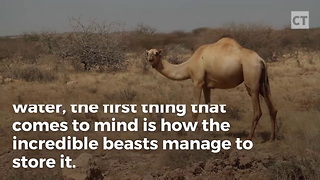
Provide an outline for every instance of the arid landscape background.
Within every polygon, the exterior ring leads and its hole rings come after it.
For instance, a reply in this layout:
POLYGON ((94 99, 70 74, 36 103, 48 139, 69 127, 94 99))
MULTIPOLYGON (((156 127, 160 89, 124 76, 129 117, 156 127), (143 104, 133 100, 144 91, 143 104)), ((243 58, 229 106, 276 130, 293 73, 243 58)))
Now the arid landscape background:
MULTIPOLYGON (((0 175, 1 179, 71 179, 98 178, 101 174, 107 179, 316 179, 320 179, 320 29, 300 30, 292 30, 288 28, 277 30, 261 24, 229 24, 219 29, 201 28, 188 32, 179 31, 168 33, 157 33, 155 29, 145 24, 139 24, 135 31, 126 31, 118 24, 98 24, 94 22, 87 26, 83 25, 79 19, 73 19, 73 32, 61 34, 53 32, 46 32, 13 37, 1 37, 0 42, 0 115, 1 119, 0 128, 0 175), (79 137, 88 136, 100 140, 104 135, 114 139, 139 139, 144 137, 161 140, 167 138, 186 138, 183 133, 155 132, 121 132, 117 133, 99 132, 76 133, 72 132, 62 133, 55 132, 45 133, 13 133, 11 126, 14 121, 66 121, 70 122, 74 119, 91 122, 108 120, 108 118, 115 117, 120 120, 131 120, 135 117, 146 117, 153 121, 159 121, 162 116, 171 121, 190 121, 191 113, 181 119, 169 114, 153 114, 147 115, 139 114, 113 115, 100 113, 94 114, 73 114, 59 115, 37 114, 13 114, 12 104, 35 104, 39 103, 62 104, 66 106, 70 104, 92 104, 133 103, 138 104, 155 103, 186 104, 191 103, 193 90, 191 81, 171 81, 152 69, 145 59, 145 50, 152 48, 164 48, 165 58, 173 63, 182 63, 201 45, 214 42, 225 35, 232 36, 244 47, 254 50, 267 61, 272 96, 278 109, 277 140, 273 142, 266 142, 270 134, 270 122, 265 103, 262 102, 263 115, 258 125, 254 139, 254 148, 249 151, 239 151, 234 148, 215 154, 208 151, 98 151, 12 151, 12 135, 30 139, 58 139, 62 136, 71 135, 79 137), (83 170, 39 169, 11 169, 13 158, 24 155, 32 157, 58 157, 62 153, 69 155, 83 166, 83 170), (96 171, 87 172, 92 165, 96 171)), ((236 88, 227 90, 212 90, 212 104, 227 104, 227 113, 214 115, 215 120, 231 122, 231 130, 226 133, 216 133, 198 132, 190 135, 195 139, 234 139, 238 137, 245 138, 251 126, 252 108, 250 99, 243 84, 236 88)), ((200 115, 199 119, 204 119, 206 115, 200 115)))

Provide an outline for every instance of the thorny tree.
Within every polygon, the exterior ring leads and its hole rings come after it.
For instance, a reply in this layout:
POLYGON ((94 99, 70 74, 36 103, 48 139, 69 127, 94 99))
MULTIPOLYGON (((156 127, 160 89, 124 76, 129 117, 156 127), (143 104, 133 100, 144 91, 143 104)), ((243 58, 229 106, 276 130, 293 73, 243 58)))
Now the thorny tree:
POLYGON ((86 25, 80 21, 80 18, 70 18, 70 25, 72 28, 72 32, 70 33, 61 34, 49 32, 45 32, 40 35, 39 42, 44 50, 49 53, 56 54, 64 58, 69 57, 74 57, 84 64, 84 69, 89 70, 93 67, 106 67, 106 69, 114 71, 123 69, 125 60, 124 36, 124 32, 120 23, 113 23, 105 24, 107 23, 98 24, 95 20, 91 20, 89 24, 86 25))

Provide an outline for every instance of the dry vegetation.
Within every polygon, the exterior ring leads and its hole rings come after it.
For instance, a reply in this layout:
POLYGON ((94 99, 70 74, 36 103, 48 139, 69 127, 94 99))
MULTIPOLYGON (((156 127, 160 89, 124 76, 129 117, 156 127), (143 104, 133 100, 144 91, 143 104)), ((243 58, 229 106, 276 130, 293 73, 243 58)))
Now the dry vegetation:
MULTIPOLYGON (((192 86, 190 81, 176 82, 167 79, 151 69, 145 61, 144 49, 154 47, 164 49, 168 60, 174 63, 180 63, 187 59, 198 46, 216 41, 223 35, 231 35, 244 46, 256 50, 268 61, 270 81, 274 100, 279 110, 278 121, 278 136, 276 142, 266 143, 271 128, 267 113, 267 109, 262 102, 263 115, 258 126, 254 140, 255 146, 251 151, 238 151, 233 149, 215 154, 204 151, 119 151, 104 151, 100 150, 89 152, 94 155, 97 164, 107 179, 310 179, 320 179, 320 86, 320 29, 314 29, 302 31, 285 30, 274 30, 263 25, 244 25, 230 24, 221 29, 200 28, 190 32, 176 32, 165 34, 157 33, 148 26, 140 24, 135 32, 115 31, 109 31, 108 27, 92 23, 89 27, 85 27, 76 19, 75 31, 67 34, 47 33, 28 35, 14 39, 8 38, 0 38, 0 64, 1 86, 0 107, 1 127, 0 173, 1 179, 63 179, 62 171, 58 169, 27 170, 10 168, 12 158, 24 155, 37 157, 46 156, 58 157, 60 153, 68 154, 74 159, 84 152, 30 151, 11 151, 11 138, 14 134, 29 139, 34 138, 57 139, 66 133, 13 133, 10 125, 14 121, 70 121, 74 119, 91 122, 105 120, 114 116, 102 113, 91 114, 44 115, 36 114, 22 115, 12 113, 11 105, 19 103, 47 103, 68 105, 74 103, 96 104, 117 103, 191 103, 192 86)), ((237 137, 245 137, 250 126, 252 113, 250 99, 243 85, 236 88, 227 90, 214 90, 212 97, 214 103, 227 104, 227 114, 214 116, 217 121, 230 121, 232 131, 225 133, 212 133, 198 132, 190 136, 199 139, 229 139, 233 140, 237 137)), ((120 133, 99 133, 89 132, 85 135, 99 139, 104 136, 116 139, 138 139, 146 136, 151 139, 184 138, 180 133, 158 132, 120 133)), ((144 117, 157 122, 162 116, 171 121, 191 119, 191 113, 182 119, 169 114, 132 115, 115 115, 120 120, 130 120, 135 117, 144 117)), ((66 134, 81 137, 83 134, 69 132, 66 134)), ((199 118, 205 118, 204 114, 199 118)))

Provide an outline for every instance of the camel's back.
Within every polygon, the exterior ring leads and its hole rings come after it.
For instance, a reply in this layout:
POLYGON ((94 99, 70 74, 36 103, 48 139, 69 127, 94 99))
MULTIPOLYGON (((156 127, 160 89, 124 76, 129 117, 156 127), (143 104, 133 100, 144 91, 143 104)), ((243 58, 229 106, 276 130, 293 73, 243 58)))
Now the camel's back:
POLYGON ((204 56, 217 56, 226 57, 224 56, 229 55, 233 54, 238 56, 242 49, 241 45, 238 42, 231 38, 223 38, 216 42, 216 43, 205 45, 204 46, 201 53, 204 56))
POLYGON ((223 37, 225 38, 222 38, 216 42, 211 45, 213 45, 225 47, 229 46, 240 47, 242 46, 237 42, 237 41, 233 39, 228 37, 223 37))
POLYGON ((195 52, 192 57, 192 61, 196 64, 203 64, 206 66, 213 63, 214 64, 218 64, 227 63, 230 61, 240 61, 241 54, 244 48, 241 47, 234 39, 230 38, 223 38, 216 42, 216 43, 204 45, 198 48, 195 52))
POLYGON ((231 61, 236 62, 236 61, 240 63, 245 59, 252 59, 248 57, 256 57, 257 55, 254 51, 244 48, 235 40, 231 38, 223 38, 221 39, 215 43, 204 45, 198 48, 193 55, 192 59, 195 61, 202 60, 203 60, 203 63, 214 63, 212 62, 219 63, 227 62, 231 61))

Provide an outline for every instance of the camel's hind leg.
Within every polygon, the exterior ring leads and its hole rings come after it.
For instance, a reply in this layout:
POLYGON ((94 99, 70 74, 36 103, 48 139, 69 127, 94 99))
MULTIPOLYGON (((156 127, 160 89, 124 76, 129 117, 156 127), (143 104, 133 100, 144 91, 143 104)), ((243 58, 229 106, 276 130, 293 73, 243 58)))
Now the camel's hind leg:
POLYGON ((268 76, 266 64, 262 60, 262 71, 260 83, 260 94, 263 96, 268 107, 270 117, 271 121, 271 127, 272 131, 271 132, 270 141, 273 140, 275 140, 276 128, 276 119, 277 111, 272 101, 268 76))
POLYGON ((244 82, 249 95, 251 96, 251 98, 253 109, 253 116, 251 130, 248 136, 248 139, 252 139, 253 136, 257 125, 262 114, 260 104, 259 98, 260 86, 260 78, 262 73, 262 69, 260 68, 256 68, 260 66, 260 62, 259 61, 253 62, 250 61, 245 64, 243 64, 243 68, 244 82))
POLYGON ((259 96, 259 91, 257 90, 252 90, 246 86, 249 94, 251 97, 253 109, 253 118, 252 123, 251 130, 247 138, 251 140, 253 136, 257 125, 262 114, 260 105, 259 96))
POLYGON ((268 78, 267 68, 265 62, 260 58, 255 61, 249 61, 243 64, 243 69, 244 81, 249 94, 251 96, 254 113, 253 111, 253 119, 251 131, 248 137, 250 139, 252 138, 257 124, 262 114, 259 99, 259 93, 263 96, 268 107, 271 120, 272 131, 271 133, 270 140, 274 140, 275 138, 276 124, 276 119, 277 111, 272 103, 270 90, 268 78))
POLYGON ((275 140, 276 128, 276 119, 277 111, 272 101, 270 90, 268 90, 268 91, 264 93, 263 91, 261 92, 260 90, 260 94, 263 96, 268 108, 271 121, 271 130, 272 128, 270 139, 269 139, 270 141, 275 140))

